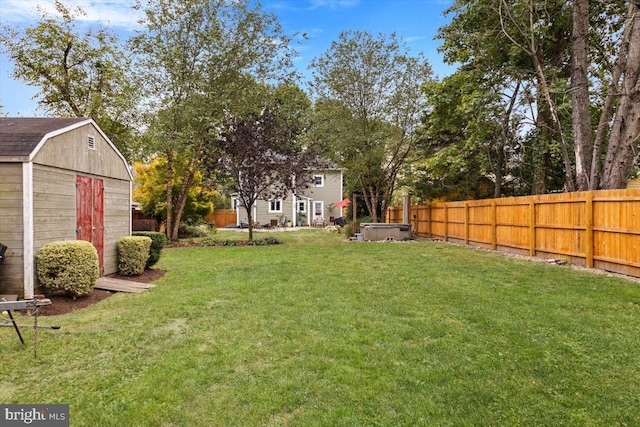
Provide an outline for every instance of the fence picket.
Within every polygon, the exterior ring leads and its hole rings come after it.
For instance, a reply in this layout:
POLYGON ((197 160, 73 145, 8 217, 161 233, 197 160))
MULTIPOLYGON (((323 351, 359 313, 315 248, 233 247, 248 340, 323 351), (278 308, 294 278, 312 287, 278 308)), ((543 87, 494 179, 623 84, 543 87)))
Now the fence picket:
MULTIPOLYGON (((430 202, 420 206, 412 206, 414 230, 419 237, 434 237, 449 241, 503 251, 546 258, 562 258, 575 264, 640 277, 640 190, 630 189, 556 194, 458 202, 430 202)), ((402 220, 402 207, 390 207, 387 213, 387 221, 397 223, 402 220)))

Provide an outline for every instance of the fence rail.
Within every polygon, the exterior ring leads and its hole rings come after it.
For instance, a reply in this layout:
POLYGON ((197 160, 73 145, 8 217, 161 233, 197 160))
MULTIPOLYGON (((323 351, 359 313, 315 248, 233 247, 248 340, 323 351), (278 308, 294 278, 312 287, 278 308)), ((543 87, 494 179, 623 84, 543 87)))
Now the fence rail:
MULTIPOLYGON (((640 190, 610 190, 606 191, 585 192, 454 202, 436 202, 418 206, 410 206, 409 216, 414 230, 419 237, 430 237, 500 251, 539 257, 565 259, 574 264, 640 277, 640 190)), ((391 207, 387 213, 387 221, 393 223, 403 222, 403 207, 391 207)))

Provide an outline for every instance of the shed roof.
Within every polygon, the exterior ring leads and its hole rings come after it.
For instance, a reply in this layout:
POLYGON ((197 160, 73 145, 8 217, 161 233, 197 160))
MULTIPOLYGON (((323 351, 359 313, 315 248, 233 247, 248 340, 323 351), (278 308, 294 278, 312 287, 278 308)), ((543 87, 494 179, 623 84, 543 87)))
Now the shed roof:
POLYGON ((78 124, 84 122, 90 122, 90 119, 84 118, 0 118, 0 157, 9 157, 13 158, 24 157, 29 157, 46 135, 78 124))

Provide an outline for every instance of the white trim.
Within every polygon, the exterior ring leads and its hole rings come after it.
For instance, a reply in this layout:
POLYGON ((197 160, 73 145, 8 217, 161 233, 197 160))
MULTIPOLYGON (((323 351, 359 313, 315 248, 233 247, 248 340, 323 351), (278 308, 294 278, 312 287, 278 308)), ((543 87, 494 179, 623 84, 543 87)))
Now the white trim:
POLYGON ((27 299, 33 298, 34 294, 34 277, 35 273, 34 258, 34 236, 33 213, 33 162, 23 163, 23 257, 23 282, 24 298, 27 299))
POLYGON ((279 198, 281 199, 271 199, 267 201, 267 207, 268 213, 283 213, 283 208, 284 202, 283 204, 283 199, 279 198), (279 204, 279 209, 272 209, 272 205, 270 205, 274 202, 280 203, 279 204))
POLYGON ((87 148, 90 150, 95 150, 97 149, 96 144, 96 140, 94 135, 88 134, 87 137, 87 148))
POLYGON ((296 213, 297 205, 297 199, 295 193, 292 193, 291 198, 292 196, 292 211, 291 222, 293 227, 297 227, 297 211, 296 213))
POLYGON ((312 212, 309 213, 313 216, 313 220, 316 221, 317 219, 321 219, 324 220, 324 209, 325 205, 324 201, 320 200, 313 200, 311 208, 312 212), (321 213, 320 215, 316 215, 316 204, 319 204, 321 213))
MULTIPOLYGON (((132 221, 133 223, 132 214, 132 209, 130 205, 129 207, 128 213, 129 215, 129 236, 131 236, 133 231, 132 228, 132 221)), ((131 180, 129 183, 129 200, 133 200, 132 195, 133 183, 131 180)), ((103 237, 103 246, 104 244, 104 235, 103 237)), ((104 224, 104 217, 103 219, 103 226, 104 224)), ((103 213, 104 211, 104 205, 103 207, 103 213)), ((77 213, 76 211, 76 215, 77 217, 77 213)))

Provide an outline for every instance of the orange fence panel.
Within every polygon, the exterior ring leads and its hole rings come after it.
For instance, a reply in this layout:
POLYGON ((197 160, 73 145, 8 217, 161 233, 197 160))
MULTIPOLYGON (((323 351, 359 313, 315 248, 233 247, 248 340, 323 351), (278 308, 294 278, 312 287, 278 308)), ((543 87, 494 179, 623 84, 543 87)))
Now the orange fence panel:
MULTIPOLYGON (((579 265, 640 277, 640 190, 629 189, 586 192, 581 192, 456 202, 434 202, 419 206, 411 206, 410 218, 414 232, 421 237, 434 238, 507 252, 547 258, 560 258, 579 265)), ((402 223, 403 211, 402 206, 388 208, 387 222, 402 223)))

